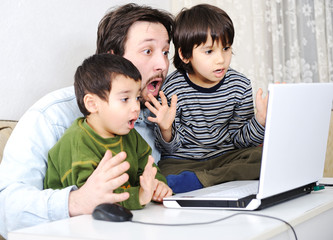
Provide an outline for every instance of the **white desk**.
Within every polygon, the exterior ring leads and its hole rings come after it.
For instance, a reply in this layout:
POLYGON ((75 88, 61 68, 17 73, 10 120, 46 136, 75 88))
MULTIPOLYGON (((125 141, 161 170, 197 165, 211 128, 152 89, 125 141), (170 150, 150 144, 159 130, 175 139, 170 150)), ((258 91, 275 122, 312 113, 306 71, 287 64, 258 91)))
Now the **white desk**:
MULTIPOLYGON (((251 239, 295 239, 291 230, 286 224, 276 220, 256 216, 244 215, 239 215, 216 223, 205 225, 183 226, 171 227, 173 226, 159 226, 145 225, 129 222, 118 223, 98 221, 93 219, 91 215, 84 215, 77 217, 53 222, 19 230, 9 233, 9 240, 30 240, 80 239, 115 239, 128 240, 137 239, 152 240, 189 239, 193 240, 224 239, 232 240, 251 239)), ((293 225, 300 240, 309 239, 316 239, 320 240, 333 239, 333 227, 331 223, 333 218, 333 188, 326 188, 325 190, 314 192, 305 196, 259 211, 251 212, 257 214, 263 214, 281 218, 293 225)), ((163 205, 150 203, 144 210, 133 211, 133 220, 140 221, 158 223, 181 223, 204 222, 213 220, 228 216, 238 212, 234 211, 212 210, 166 209, 163 205)))

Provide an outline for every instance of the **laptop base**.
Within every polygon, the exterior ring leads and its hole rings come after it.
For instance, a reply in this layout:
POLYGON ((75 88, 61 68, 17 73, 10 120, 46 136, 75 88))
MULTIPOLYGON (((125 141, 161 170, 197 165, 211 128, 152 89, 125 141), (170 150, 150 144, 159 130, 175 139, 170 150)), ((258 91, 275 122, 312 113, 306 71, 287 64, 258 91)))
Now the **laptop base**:
POLYGON ((256 199, 256 195, 252 195, 239 199, 220 199, 199 199, 197 200, 194 198, 189 201, 188 199, 170 199, 170 202, 166 197, 163 202, 166 207, 173 208, 184 208, 207 209, 216 209, 239 210, 258 210, 269 207, 273 205, 299 197, 310 193, 317 184, 316 183, 312 183, 276 195, 263 199, 256 199))

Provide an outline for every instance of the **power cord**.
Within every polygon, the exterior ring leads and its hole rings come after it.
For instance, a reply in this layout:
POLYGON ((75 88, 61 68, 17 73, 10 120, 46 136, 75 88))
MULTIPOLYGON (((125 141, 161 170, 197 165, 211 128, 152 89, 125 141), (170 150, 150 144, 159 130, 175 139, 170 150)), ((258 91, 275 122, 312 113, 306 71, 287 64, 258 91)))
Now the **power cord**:
POLYGON ((324 183, 320 185, 323 185, 321 186, 328 187, 333 187, 333 184, 328 183, 324 183))
POLYGON ((176 226, 174 227, 181 226, 186 226, 199 225, 210 224, 226 220, 230 218, 234 217, 238 215, 246 215, 262 217, 272 219, 277 220, 284 223, 289 226, 292 231, 294 236, 296 240, 298 239, 296 232, 294 228, 291 224, 284 220, 276 217, 261 214, 249 213, 245 213, 241 212, 243 213, 236 213, 232 215, 214 220, 205 222, 184 223, 177 224, 173 224, 155 223, 144 222, 132 220, 131 222, 135 223, 148 225, 163 226, 176 226))

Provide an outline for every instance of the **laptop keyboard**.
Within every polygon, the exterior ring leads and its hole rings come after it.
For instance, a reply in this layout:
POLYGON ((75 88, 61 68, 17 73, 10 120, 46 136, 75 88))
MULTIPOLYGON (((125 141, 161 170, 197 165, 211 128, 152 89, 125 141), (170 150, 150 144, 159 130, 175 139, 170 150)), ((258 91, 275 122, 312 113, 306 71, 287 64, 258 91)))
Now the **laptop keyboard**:
POLYGON ((208 197, 228 197, 239 198, 255 194, 259 193, 258 192, 258 187, 259 181, 254 181, 246 182, 239 181, 235 182, 230 182, 223 184, 218 185, 211 187, 211 189, 205 194, 201 196, 205 198, 208 197))

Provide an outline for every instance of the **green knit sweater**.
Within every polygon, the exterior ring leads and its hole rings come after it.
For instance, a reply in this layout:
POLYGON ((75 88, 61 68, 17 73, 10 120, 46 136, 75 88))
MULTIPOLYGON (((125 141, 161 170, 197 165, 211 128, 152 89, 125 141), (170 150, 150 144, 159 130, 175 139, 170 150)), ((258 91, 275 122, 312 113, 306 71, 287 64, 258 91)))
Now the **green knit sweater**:
MULTIPOLYGON (((127 156, 126 161, 130 162, 130 168, 127 172, 129 176, 129 180, 121 187, 113 191, 116 193, 129 192, 130 196, 128 200, 119 203, 129 209, 139 209, 143 208, 139 201, 139 193, 140 183, 139 176, 141 176, 148 161, 148 157, 151 153, 151 148, 135 129, 131 130, 129 134, 105 139, 100 136, 89 126, 84 118, 79 118, 74 121, 71 127, 69 127, 61 138, 49 152, 48 159, 48 166, 44 181, 44 188, 60 189, 68 186, 75 185, 80 188, 96 168, 98 164, 103 157, 107 149, 111 150, 113 156, 122 151, 126 152, 127 156)), ((155 178, 166 183, 166 179, 160 172, 157 166, 154 164, 158 171, 155 178)))

